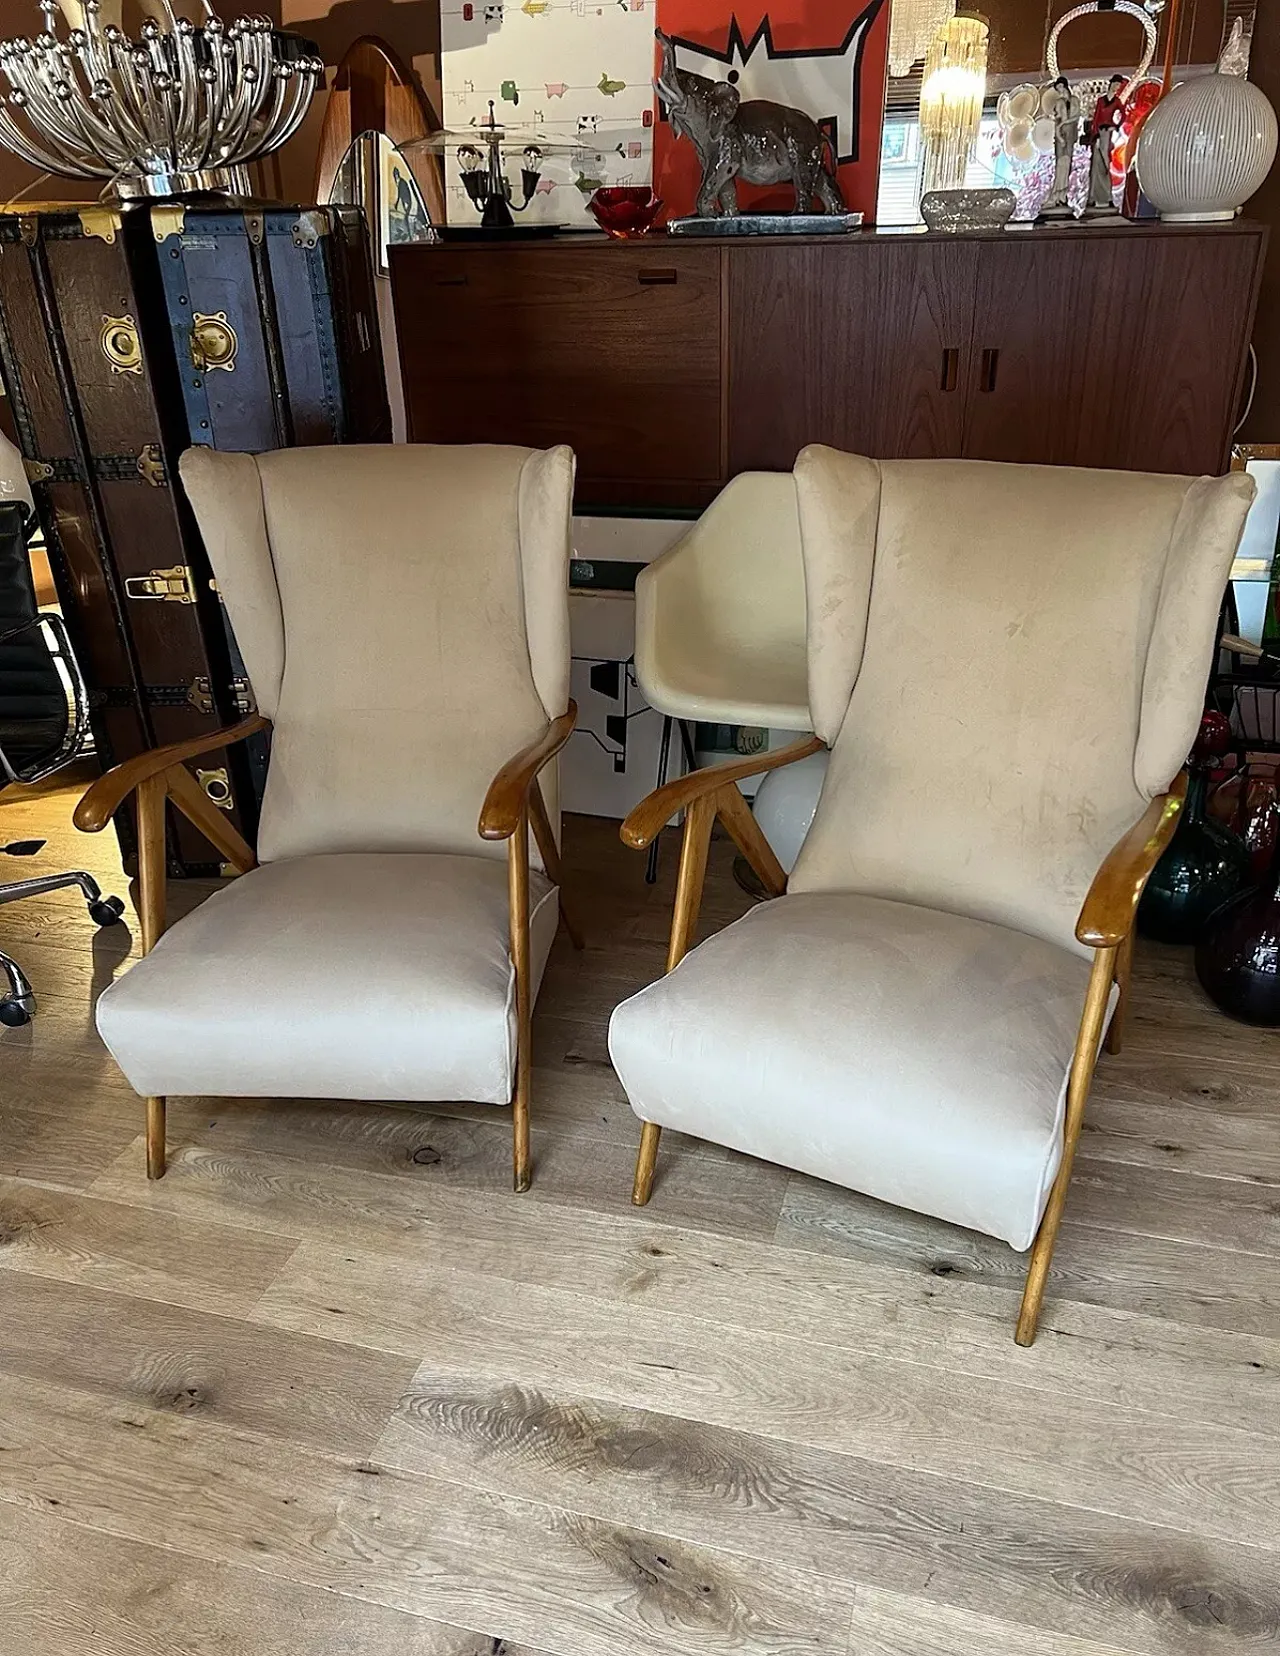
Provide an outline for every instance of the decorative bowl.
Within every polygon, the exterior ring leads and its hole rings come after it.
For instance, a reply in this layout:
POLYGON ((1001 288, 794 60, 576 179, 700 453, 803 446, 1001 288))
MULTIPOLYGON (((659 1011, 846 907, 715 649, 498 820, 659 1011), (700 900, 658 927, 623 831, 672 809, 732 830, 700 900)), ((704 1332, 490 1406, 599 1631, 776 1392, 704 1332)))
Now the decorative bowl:
POLYGON ((1016 197, 1009 188, 966 188, 928 191, 922 197, 920 203, 921 216, 929 230, 953 233, 989 229, 1001 229, 1011 218, 1016 207, 1016 197))
POLYGON ((649 231, 664 202, 647 186, 619 186, 598 188, 587 203, 588 209, 606 234, 617 239, 629 239, 641 236, 649 231))

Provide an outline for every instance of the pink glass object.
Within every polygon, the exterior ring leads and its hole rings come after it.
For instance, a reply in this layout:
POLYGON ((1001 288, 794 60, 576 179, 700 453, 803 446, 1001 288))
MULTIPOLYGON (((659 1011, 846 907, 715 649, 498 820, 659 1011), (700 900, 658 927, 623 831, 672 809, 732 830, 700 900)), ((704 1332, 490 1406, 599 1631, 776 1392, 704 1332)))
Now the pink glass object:
POLYGON ((595 191, 588 203, 588 209, 602 229, 610 236, 617 239, 629 239, 641 236, 649 231, 664 202, 647 186, 603 187, 595 191))

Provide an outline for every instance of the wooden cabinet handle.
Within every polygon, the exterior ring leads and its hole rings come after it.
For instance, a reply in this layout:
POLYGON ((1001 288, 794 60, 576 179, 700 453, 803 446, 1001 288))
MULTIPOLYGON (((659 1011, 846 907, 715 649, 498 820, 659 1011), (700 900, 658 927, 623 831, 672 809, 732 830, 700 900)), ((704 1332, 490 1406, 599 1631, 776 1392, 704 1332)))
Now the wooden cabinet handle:
POLYGON ((993 392, 996 385, 997 369, 999 354, 999 348, 986 348, 982 351, 979 388, 981 392, 988 393, 993 392))
POLYGON ((944 392, 951 392, 955 390, 958 380, 958 364, 959 352, 957 348, 952 347, 943 349, 940 379, 940 389, 944 392))
POLYGON ((463 286, 468 284, 468 277, 464 274, 458 274, 440 275, 435 278, 435 285, 463 286))
POLYGON ((637 273, 637 278, 640 283, 646 285, 656 285, 660 284, 671 285, 677 283, 678 273, 674 268, 650 268, 641 268, 637 273))

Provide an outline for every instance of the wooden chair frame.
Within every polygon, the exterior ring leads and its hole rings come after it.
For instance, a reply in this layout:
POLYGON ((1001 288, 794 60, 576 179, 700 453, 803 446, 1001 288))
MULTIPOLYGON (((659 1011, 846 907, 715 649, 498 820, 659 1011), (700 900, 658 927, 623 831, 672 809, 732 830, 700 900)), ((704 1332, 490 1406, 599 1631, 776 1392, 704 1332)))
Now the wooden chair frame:
MULTIPOLYGON (((74 809, 73 822, 83 832, 100 832, 131 794, 137 793, 139 917, 142 955, 148 954, 166 929, 166 856, 165 805, 167 800, 197 827, 240 875, 258 866, 253 849, 201 789, 184 762, 272 728, 268 719, 256 714, 235 725, 198 738, 148 751, 112 768, 92 784, 74 809)), ((529 1139, 532 986, 530 974, 529 891, 529 824, 550 879, 562 888, 559 851, 538 782, 539 773, 567 742, 576 724, 576 705, 570 700, 566 713, 551 721, 541 736, 502 766, 487 790, 478 825, 479 836, 488 841, 508 840, 511 957, 516 977, 517 1037, 516 1080, 512 1103, 514 1188, 527 1191, 531 1181, 529 1139)), ((148 1179, 162 1178, 166 1165, 165 1098, 146 1098, 146 1163, 148 1179)), ((582 948, 582 937, 565 907, 561 888, 560 913, 574 947, 582 948)))
MULTIPOLYGON (((1166 793, 1154 798, 1139 821, 1114 846, 1094 877, 1076 925, 1076 938, 1095 950, 1081 1022, 1070 1064, 1061 1162, 1032 1250, 1014 1339, 1024 1347, 1033 1342, 1067 1193, 1113 984, 1120 994, 1106 1034, 1106 1050, 1119 1052, 1128 1003, 1137 906, 1148 877, 1173 834, 1185 797, 1186 777, 1183 772, 1166 793)), ((686 812, 666 971, 673 971, 689 950, 697 920, 712 829, 717 815, 771 898, 785 893, 787 878, 737 786, 740 780, 798 761, 823 749, 821 740, 811 737, 764 756, 694 772, 656 790, 635 806, 621 826, 621 838, 632 849, 645 849, 679 810, 686 812)), ((631 1201, 642 1206, 650 1199, 661 1132, 657 1123, 643 1122, 631 1201)))

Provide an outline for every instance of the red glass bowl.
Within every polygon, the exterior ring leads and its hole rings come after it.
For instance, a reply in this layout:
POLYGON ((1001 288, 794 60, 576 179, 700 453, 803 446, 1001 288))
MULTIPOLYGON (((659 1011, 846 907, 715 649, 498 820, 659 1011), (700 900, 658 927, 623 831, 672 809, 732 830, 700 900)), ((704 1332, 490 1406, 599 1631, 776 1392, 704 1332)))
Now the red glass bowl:
POLYGON ((599 225, 609 236, 619 239, 628 239, 641 236, 649 231, 663 204, 649 187, 621 186, 598 188, 588 202, 588 209, 599 225))

